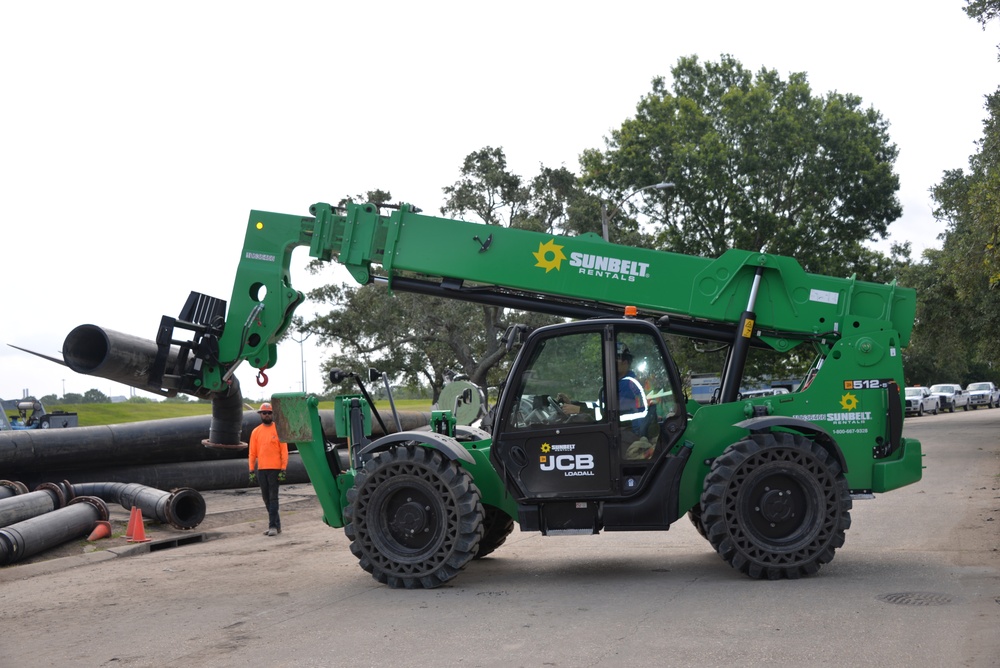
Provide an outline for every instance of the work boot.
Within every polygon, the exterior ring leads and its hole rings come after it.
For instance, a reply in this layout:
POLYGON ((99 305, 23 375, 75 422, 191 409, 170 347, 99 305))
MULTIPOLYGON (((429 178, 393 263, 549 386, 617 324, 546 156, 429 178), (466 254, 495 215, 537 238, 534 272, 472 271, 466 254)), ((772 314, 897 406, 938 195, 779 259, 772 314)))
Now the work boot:
POLYGON ((267 532, 265 532, 265 535, 269 536, 273 536, 272 537, 277 535, 277 531, 276 529, 272 527, 273 528, 269 528, 267 532))

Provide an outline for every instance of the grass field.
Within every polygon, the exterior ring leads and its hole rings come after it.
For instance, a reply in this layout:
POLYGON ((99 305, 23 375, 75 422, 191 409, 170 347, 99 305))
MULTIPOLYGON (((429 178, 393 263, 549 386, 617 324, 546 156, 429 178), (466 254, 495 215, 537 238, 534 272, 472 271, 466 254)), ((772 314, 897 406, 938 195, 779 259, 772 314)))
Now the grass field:
MULTIPOLYGON (((59 410, 78 413, 79 426, 94 426, 124 423, 211 414, 211 404, 199 402, 179 403, 131 403, 84 404, 71 404, 47 407, 50 412, 59 410)), ((398 411, 409 411, 428 412, 432 409, 428 400, 400 400, 395 402, 398 411)), ((377 409, 387 417, 391 415, 390 405, 386 402, 376 402, 377 409)), ((334 402, 323 400, 320 404, 320 410, 334 410, 334 402)), ((256 409, 257 405, 247 403, 247 410, 256 409)))

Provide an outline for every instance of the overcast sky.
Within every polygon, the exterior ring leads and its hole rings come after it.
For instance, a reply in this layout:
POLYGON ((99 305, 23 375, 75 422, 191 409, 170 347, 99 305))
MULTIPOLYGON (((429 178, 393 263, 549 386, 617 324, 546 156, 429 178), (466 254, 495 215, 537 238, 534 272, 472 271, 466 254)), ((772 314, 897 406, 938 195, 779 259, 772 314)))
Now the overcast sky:
MULTIPOLYGON (((7 305, 0 319, 0 399, 98 389, 108 395, 128 395, 128 387, 77 373, 6 346, 10 343, 57 357, 70 330, 86 322, 152 340, 162 314, 177 316, 191 289, 228 300, 250 209, 306 214, 310 204, 379 188, 435 214, 443 203, 442 188, 455 182, 464 155, 485 146, 503 147, 512 171, 530 179, 541 164, 578 171, 578 155, 587 148, 602 148, 605 137, 631 115, 655 76, 666 76, 681 55, 716 61, 727 52, 751 70, 806 71, 815 96, 834 90, 858 95, 890 122, 890 137, 897 145, 903 217, 890 227, 893 240, 911 241, 916 252, 939 244, 928 191, 948 168, 965 168, 982 130, 984 95, 999 88, 998 26, 985 30, 963 13, 964 0, 800 2, 515 2, 444 2, 172 2, 8 2, 0 4, 0 43, 3 133, 0 148, 0 208, 5 245, 0 270, 7 305)), ((324 353, 310 342, 283 344, 266 388, 259 389, 249 365, 238 374, 247 398, 302 389, 302 357, 306 361, 305 389, 322 390, 319 366, 324 353)), ((307 252, 302 248, 293 263, 293 284, 301 290, 350 277, 336 266, 320 278, 306 274, 307 252)))

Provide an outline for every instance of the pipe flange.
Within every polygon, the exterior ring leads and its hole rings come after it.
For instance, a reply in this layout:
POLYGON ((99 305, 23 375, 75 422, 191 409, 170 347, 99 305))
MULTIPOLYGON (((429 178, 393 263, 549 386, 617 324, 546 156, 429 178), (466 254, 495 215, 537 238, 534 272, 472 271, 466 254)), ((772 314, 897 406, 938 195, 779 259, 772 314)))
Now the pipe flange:
POLYGON ((178 529, 192 529, 199 525, 205 518, 207 508, 205 500, 201 493, 192 488, 183 487, 171 490, 170 495, 165 506, 165 515, 170 525, 178 529))
POLYGON ((64 489, 57 483, 46 482, 38 485, 34 491, 47 491, 54 496, 54 508, 56 509, 64 507, 67 503, 67 498, 64 489))
POLYGON ((14 490, 15 495, 25 494, 29 491, 26 485, 20 481, 0 480, 0 486, 9 488, 14 490))
POLYGON ((66 495, 67 503, 71 501, 76 496, 75 491, 71 483, 67 480, 63 480, 60 484, 62 487, 66 495))
POLYGON ((99 517, 98 521, 109 521, 109 510, 105 502, 100 498, 92 496, 79 496, 70 501, 69 506, 78 503, 86 503, 98 510, 99 517))
POLYGON ((202 444, 205 448, 224 450, 240 450, 248 448, 248 444, 244 442, 241 442, 237 444, 224 444, 214 443, 206 439, 202 440, 202 444))

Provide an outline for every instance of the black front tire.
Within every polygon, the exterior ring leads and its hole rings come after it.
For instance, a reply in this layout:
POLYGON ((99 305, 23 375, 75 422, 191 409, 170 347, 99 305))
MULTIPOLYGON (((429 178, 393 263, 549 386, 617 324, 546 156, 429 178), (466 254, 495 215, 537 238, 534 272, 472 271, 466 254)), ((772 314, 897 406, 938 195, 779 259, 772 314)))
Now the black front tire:
POLYGON ((345 533, 351 541, 350 548, 364 570, 372 574, 374 579, 393 588, 435 588, 454 578, 476 554, 483 534, 483 508, 478 490, 468 472, 436 450, 410 445, 401 445, 376 455, 357 472, 353 487, 347 492, 348 506, 345 510, 345 533))
POLYGON ((488 555, 501 546, 512 532, 514 527, 514 520, 506 513, 493 506, 484 504, 485 514, 483 524, 484 532, 474 559, 480 559, 488 555))
POLYGON ((816 573, 822 565, 832 560, 836 549, 842 546, 851 521, 850 512, 852 505, 848 484, 839 464, 823 447, 797 433, 756 434, 727 448, 714 462, 705 480, 701 503, 708 539, 723 559, 739 571, 755 579, 793 579, 816 573))
POLYGON ((703 522, 701 505, 697 504, 688 511, 687 516, 698 532, 703 538, 708 538, 706 529, 703 522))

